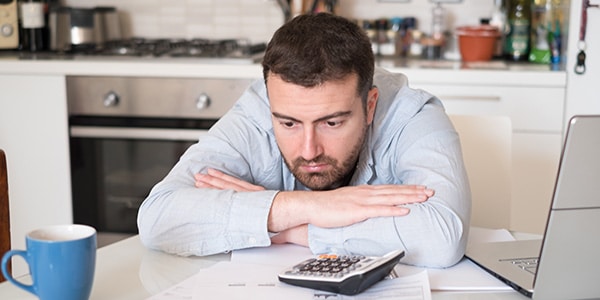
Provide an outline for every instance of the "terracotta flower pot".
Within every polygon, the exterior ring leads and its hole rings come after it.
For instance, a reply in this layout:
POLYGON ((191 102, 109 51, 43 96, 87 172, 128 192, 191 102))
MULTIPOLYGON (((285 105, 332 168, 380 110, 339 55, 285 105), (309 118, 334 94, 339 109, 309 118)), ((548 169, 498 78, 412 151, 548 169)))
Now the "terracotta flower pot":
POLYGON ((462 61, 468 62, 473 61, 489 61, 492 57, 494 52, 496 40, 501 35, 497 27, 488 25, 478 25, 476 26, 463 26, 456 28, 456 33, 458 37, 459 48, 462 59, 462 61))

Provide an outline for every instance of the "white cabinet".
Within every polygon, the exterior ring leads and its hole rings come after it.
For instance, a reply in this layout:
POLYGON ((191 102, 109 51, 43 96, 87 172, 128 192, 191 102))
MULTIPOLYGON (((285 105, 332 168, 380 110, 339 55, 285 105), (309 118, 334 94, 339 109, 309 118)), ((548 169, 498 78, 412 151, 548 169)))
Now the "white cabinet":
POLYGON ((510 211, 510 229, 523 232, 542 233, 544 228, 550 203, 562 145, 563 118, 565 91, 564 85, 551 85, 521 84, 502 84, 496 83, 469 85, 452 83, 438 84, 428 82, 411 81, 411 86, 431 92, 442 100, 449 114, 466 115, 484 115, 507 116, 512 120, 512 168, 511 172, 512 184, 511 190, 510 211))
MULTIPOLYGON (((28 231, 44 225, 72 222, 68 137, 68 124, 66 98, 65 77, 57 75, 0 75, 0 147, 4 149, 7 155, 12 244, 13 249, 25 249, 25 235, 28 231)), ((15 259, 13 269, 15 275, 26 274, 26 269, 21 259, 15 259)))

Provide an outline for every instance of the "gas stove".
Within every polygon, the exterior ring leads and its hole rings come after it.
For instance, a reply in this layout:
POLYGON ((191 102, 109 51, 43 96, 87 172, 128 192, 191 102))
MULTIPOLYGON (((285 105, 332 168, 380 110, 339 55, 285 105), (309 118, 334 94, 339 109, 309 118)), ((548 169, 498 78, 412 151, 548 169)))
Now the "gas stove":
POLYGON ((27 58, 71 59, 75 60, 118 59, 187 59, 207 63, 248 64, 261 62, 266 47, 266 43, 252 43, 248 40, 244 39, 161 39, 139 38, 129 38, 129 39, 110 41, 99 46, 93 45, 79 45, 65 52, 26 53, 21 51, 20 57, 27 58))
POLYGON ((166 39, 156 39, 133 38, 129 39, 106 42, 103 46, 96 49, 89 50, 85 49, 81 50, 76 49, 72 51, 77 54, 96 55, 123 56, 154 57, 184 57, 207 58, 245 58, 250 57, 256 54, 262 54, 266 47, 265 43, 251 44, 248 40, 240 39, 166 39))

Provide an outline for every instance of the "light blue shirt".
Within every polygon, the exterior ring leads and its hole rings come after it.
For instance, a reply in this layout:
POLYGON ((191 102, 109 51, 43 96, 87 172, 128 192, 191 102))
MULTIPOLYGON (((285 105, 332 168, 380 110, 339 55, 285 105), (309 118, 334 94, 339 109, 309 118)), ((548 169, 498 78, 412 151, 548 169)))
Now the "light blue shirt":
MULTIPOLYGON (((409 88, 406 76, 377 69, 373 80, 380 92, 374 118, 350 185, 369 184, 420 184, 435 190, 435 195, 424 203, 407 205, 411 211, 407 216, 373 218, 350 226, 335 228, 321 228, 309 224, 308 236, 310 249, 316 254, 323 253, 382 255, 392 250, 403 249, 406 253, 401 262, 420 266, 446 267, 457 263, 464 254, 468 232, 471 206, 469 185, 463 162, 459 139, 439 99, 424 91, 409 88)), ((281 190, 306 190, 304 186, 296 180, 283 161, 274 136, 269 105, 263 80, 258 80, 249 87, 230 111, 223 116, 196 144, 190 147, 166 177, 155 186, 139 210, 138 224, 141 240, 147 247, 181 255, 207 255, 251 247, 265 247, 271 244, 267 226, 268 214, 275 195, 281 190), (266 191, 246 192, 200 188, 194 187, 194 173, 205 172, 208 168, 214 168, 251 183, 265 187, 266 191)))

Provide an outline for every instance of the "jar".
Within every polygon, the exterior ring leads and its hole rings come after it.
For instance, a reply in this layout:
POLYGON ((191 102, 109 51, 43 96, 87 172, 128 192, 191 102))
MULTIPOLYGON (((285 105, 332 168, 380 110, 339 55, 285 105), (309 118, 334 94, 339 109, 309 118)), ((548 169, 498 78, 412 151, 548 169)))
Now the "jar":
POLYGON ((425 37, 421 39, 422 54, 422 58, 425 59, 437 60, 442 58, 443 46, 443 40, 430 37, 425 37))

